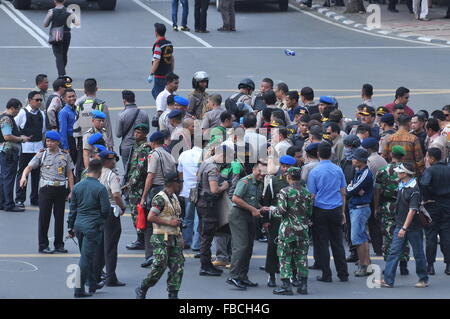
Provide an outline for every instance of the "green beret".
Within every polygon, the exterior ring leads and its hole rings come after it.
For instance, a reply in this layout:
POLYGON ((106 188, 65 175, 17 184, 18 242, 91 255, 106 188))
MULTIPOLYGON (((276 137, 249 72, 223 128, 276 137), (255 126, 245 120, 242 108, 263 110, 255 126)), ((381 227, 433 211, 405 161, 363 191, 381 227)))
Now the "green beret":
POLYGON ((392 153, 396 155, 404 156, 406 155, 406 151, 405 151, 404 147, 403 147, 399 145, 396 145, 392 147, 392 153))
POLYGON ((149 125, 144 123, 140 123, 142 124, 137 124, 134 128, 135 130, 139 130, 149 132, 149 125))

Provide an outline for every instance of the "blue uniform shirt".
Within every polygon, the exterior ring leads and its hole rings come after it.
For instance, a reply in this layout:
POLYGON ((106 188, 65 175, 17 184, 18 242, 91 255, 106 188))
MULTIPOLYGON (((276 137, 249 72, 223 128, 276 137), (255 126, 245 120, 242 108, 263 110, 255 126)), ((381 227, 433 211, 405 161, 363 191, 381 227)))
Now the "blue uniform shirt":
POLYGON ((68 150, 69 149, 69 145, 68 138, 73 136, 73 128, 75 121, 76 114, 74 109, 69 105, 66 104, 62 110, 58 113, 59 128, 59 132, 61 136, 61 144, 64 150, 68 150))
POLYGON ((311 171, 308 176, 307 187, 310 193, 315 195, 314 206, 322 209, 331 210, 343 205, 342 197, 340 189, 347 186, 343 172, 341 168, 334 164, 329 160, 321 160, 319 164, 313 169, 311 171))

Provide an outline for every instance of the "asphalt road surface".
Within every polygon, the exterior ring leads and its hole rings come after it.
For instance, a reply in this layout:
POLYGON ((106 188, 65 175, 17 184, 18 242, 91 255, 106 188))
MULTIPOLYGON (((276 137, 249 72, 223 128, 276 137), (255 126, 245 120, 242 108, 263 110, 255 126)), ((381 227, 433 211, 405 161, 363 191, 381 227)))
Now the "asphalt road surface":
MULTIPOLYGON (((285 81, 294 90, 308 85, 315 89, 317 95, 335 95, 345 115, 352 117, 356 106, 361 103, 359 95, 362 84, 367 82, 374 85, 376 103, 382 105, 393 101, 395 89, 401 85, 412 89, 410 104, 414 109, 433 110, 450 102, 449 47, 389 38, 343 28, 308 13, 303 13, 291 7, 288 12, 279 12, 277 5, 239 5, 236 18, 238 33, 220 33, 215 30, 221 26, 221 17, 213 5, 208 9, 208 34, 173 32, 171 28, 171 1, 119 0, 117 10, 113 12, 100 11, 95 2, 73 1, 82 7, 82 27, 73 31, 67 72, 73 79, 79 95, 85 78, 96 77, 100 88, 99 96, 110 104, 113 126, 122 107, 120 91, 129 88, 136 92, 138 105, 144 107, 153 117, 154 105, 146 79, 148 75, 154 38, 153 27, 154 22, 165 22, 168 29, 167 37, 175 44, 176 72, 181 78, 179 94, 185 96, 192 90, 190 86, 192 74, 202 69, 210 74, 210 91, 228 96, 235 90, 240 79, 250 77, 258 84, 261 79, 268 76, 277 81, 285 81), (283 52, 284 48, 295 49, 296 56, 286 56, 283 52)), ((65 243, 70 255, 37 255, 37 208, 28 208, 25 213, 0 213, 0 298, 72 298, 73 292, 66 284, 68 276, 67 267, 78 262, 78 249, 72 241, 65 243)), ((34 10, 18 12, 6 4, 0 5, 0 104, 4 106, 9 98, 16 97, 22 100, 34 85, 34 76, 39 73, 48 73, 51 82, 57 76, 52 52, 46 43, 47 31, 41 26, 46 10, 51 7, 51 0, 40 0, 34 10)), ((297 296, 291 298, 347 298, 351 299, 386 298, 450 298, 450 276, 443 275, 444 265, 440 254, 435 266, 438 274, 430 278, 430 287, 426 289, 413 289, 416 280, 414 262, 409 262, 410 276, 398 276, 395 289, 369 289, 364 278, 351 277, 348 283, 335 282, 331 284, 316 282, 315 277, 320 272, 310 271, 309 296, 297 296)), ((240 292, 225 283, 228 271, 221 277, 199 277, 199 260, 192 258, 192 251, 186 251, 185 271, 180 298, 277 298, 266 285, 266 274, 258 269, 264 262, 266 245, 256 242, 249 277, 259 283, 259 287, 240 292)), ((128 284, 122 288, 103 288, 93 298, 134 298, 134 289, 148 271, 139 267, 143 257, 142 251, 132 252, 126 250, 125 245, 136 238, 129 215, 122 218, 122 234, 119 253, 118 278, 128 284)), ((148 294, 149 298, 167 298, 165 276, 148 294)), ((193 2, 191 1, 188 24, 193 30, 193 2)), ((380 257, 373 257, 373 262, 383 267, 384 263, 380 257)), ((351 275, 356 266, 348 264, 351 275)), ((49 236, 54 235, 51 226, 49 236)))

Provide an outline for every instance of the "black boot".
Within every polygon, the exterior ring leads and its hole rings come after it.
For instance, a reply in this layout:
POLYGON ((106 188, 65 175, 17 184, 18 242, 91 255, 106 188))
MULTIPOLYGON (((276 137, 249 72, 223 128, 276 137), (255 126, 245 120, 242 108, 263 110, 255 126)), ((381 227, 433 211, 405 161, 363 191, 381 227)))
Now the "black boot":
POLYGON ((435 275, 435 273, 434 264, 432 263, 430 264, 428 264, 427 269, 428 276, 429 275, 435 275))
POLYGON ((131 243, 126 246, 127 249, 132 250, 143 250, 145 249, 145 245, 144 242, 145 242, 144 238, 144 234, 142 233, 138 233, 137 235, 137 239, 136 241, 131 243))
POLYGON ((407 267, 407 261, 403 260, 401 261, 400 262, 400 274, 403 276, 409 275, 409 271, 407 267))
POLYGON ((444 271, 446 275, 450 275, 450 264, 446 264, 446 266, 445 271, 444 271))
POLYGON ((291 286, 290 279, 281 279, 282 283, 282 285, 273 290, 273 294, 280 295, 293 295, 292 287, 291 286))
POLYGON ((178 291, 174 291, 176 290, 172 291, 169 291, 168 298, 169 299, 178 299, 178 291))
POLYGON ((146 297, 146 295, 148 288, 143 287, 143 285, 140 286, 135 289, 136 297, 136 299, 145 299, 146 297))
POLYGON ((276 279, 275 274, 271 274, 273 273, 269 274, 268 281, 268 287, 276 287, 276 279))
POLYGON ((292 280, 291 278, 291 283, 293 287, 299 287, 301 284, 299 279, 297 279, 297 276, 293 276, 292 280))
POLYGON ((308 278, 306 277, 300 277, 300 285, 297 290, 298 293, 306 295, 307 293, 307 282, 308 278))
POLYGON ((349 262, 357 262, 359 260, 356 250, 352 249, 350 251, 350 256, 346 258, 346 261, 349 262))

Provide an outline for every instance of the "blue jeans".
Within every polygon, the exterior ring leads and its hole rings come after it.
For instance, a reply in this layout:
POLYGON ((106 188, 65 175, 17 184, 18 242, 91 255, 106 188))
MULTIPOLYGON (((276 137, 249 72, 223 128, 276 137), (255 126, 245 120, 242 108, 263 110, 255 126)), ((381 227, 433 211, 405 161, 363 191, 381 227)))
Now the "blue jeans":
POLYGON ((390 254, 387 259, 384 274, 384 281, 390 285, 394 285, 395 277, 398 264, 408 240, 412 248, 416 264, 416 273, 418 276, 420 281, 428 282, 429 279, 427 274, 426 261, 423 244, 423 230, 415 231, 407 231, 405 236, 402 238, 398 238, 398 234, 401 228, 397 226, 394 232, 394 237, 391 245, 390 254))
POLYGON ((194 204, 187 198, 185 198, 185 212, 184 223, 185 227, 183 230, 183 237, 185 244, 185 245, 194 246, 193 243, 193 238, 194 240, 197 235, 198 243, 197 247, 193 247, 194 249, 199 248, 200 244, 199 243, 199 237, 197 229, 195 226, 195 219, 197 219, 197 225, 198 223, 198 217, 197 217, 195 204, 194 204))
POLYGON ((351 232, 351 239, 352 245, 360 245, 364 243, 370 241, 366 232, 366 226, 369 218, 371 214, 371 210, 369 206, 365 207, 359 208, 350 208, 351 232))
POLYGON ((183 9, 182 12, 182 23, 181 25, 185 27, 187 26, 187 21, 189 10, 188 0, 172 0, 172 17, 173 25, 177 26, 178 6, 180 1, 183 9))
POLYGON ((6 210, 12 209, 15 207, 14 198, 14 190, 15 180, 18 168, 19 153, 14 153, 8 156, 5 152, 1 151, 0 154, 0 207, 2 207, 6 210))
POLYGON ((164 78, 154 78, 154 86, 152 90, 152 95, 155 100, 156 100, 157 96, 164 90, 166 83, 166 79, 164 78))

